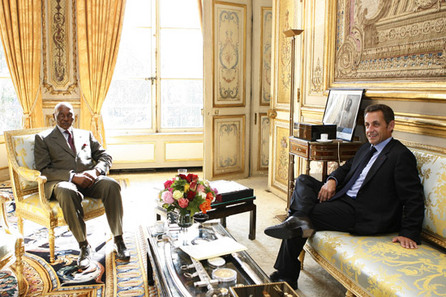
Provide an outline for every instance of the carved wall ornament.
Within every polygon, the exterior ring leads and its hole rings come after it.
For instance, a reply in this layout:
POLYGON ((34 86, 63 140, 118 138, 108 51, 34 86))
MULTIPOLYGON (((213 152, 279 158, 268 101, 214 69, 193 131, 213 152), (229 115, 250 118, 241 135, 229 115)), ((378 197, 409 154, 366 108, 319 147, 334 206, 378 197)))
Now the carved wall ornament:
POLYGON ((273 16, 271 8, 262 8, 262 22, 261 45, 262 45, 261 54, 261 86, 260 105, 266 106, 270 106, 271 96, 271 71, 272 47, 271 43, 272 37, 272 26, 273 16))
POLYGON ((49 0, 42 2, 42 20, 43 32, 42 36, 43 50, 43 77, 42 84, 44 88, 44 94, 56 95, 76 95, 78 91, 76 40, 75 1, 49 0))
MULTIPOLYGON (((290 67, 291 63, 291 43, 290 39, 283 38, 280 45, 281 49, 280 54, 280 62, 283 70, 280 74, 280 81, 283 89, 289 91, 289 87, 291 82, 291 71, 290 67)), ((285 14, 285 21, 283 25, 283 31, 290 29, 289 20, 289 11, 287 10, 285 14)))
POLYGON ((356 80, 405 79, 409 78, 422 81, 437 80, 446 76, 444 54, 446 38, 446 1, 423 0, 411 2, 382 0, 378 1, 356 0, 338 0, 336 43, 335 72, 335 81, 356 80))
POLYGON ((232 5, 228 3, 219 2, 215 5, 214 18, 214 56, 214 71, 215 81, 214 106, 245 106, 245 87, 244 83, 246 74, 245 63, 246 48, 244 39, 246 35, 246 14, 247 12, 246 5, 232 5))
POLYGON ((321 68, 320 57, 319 59, 318 57, 317 62, 312 72, 311 83, 312 83, 311 88, 311 92, 316 93, 322 92, 323 75, 322 66, 321 68))
POLYGON ((289 30, 296 22, 295 18, 297 18, 294 5, 295 4, 293 0, 279 0, 278 19, 279 17, 277 28, 277 50, 275 51, 277 56, 277 67, 276 71, 277 75, 277 81, 276 104, 283 104, 289 106, 290 101, 291 69, 291 38, 286 37, 282 32, 289 30))

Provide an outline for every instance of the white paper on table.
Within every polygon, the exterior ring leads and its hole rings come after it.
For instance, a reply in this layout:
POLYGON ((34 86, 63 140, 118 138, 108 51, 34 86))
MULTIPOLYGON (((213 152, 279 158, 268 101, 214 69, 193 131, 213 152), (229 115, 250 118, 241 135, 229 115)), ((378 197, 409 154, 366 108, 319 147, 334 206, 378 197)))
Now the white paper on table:
POLYGON ((198 243, 200 244, 194 245, 181 246, 179 247, 191 257, 197 260, 202 260, 216 257, 237 252, 242 251, 247 249, 245 246, 237 242, 233 239, 229 237, 225 236, 213 241, 203 242, 198 243))

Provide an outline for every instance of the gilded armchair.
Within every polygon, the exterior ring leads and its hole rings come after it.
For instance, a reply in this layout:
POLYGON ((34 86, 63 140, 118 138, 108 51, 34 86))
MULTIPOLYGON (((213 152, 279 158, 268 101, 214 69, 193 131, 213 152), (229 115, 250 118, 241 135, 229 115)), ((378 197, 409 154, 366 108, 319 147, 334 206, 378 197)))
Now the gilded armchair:
MULTIPOLYGON (((45 197, 44 186, 47 179, 40 171, 35 170, 34 153, 34 144, 35 134, 43 131, 47 128, 39 128, 35 129, 28 129, 8 131, 4 132, 8 158, 10 177, 16 205, 16 213, 18 220, 18 227, 21 234, 23 234, 23 218, 48 228, 48 236, 50 251, 50 262, 53 263, 55 259, 55 227, 66 225, 63 214, 58 202, 54 200, 49 200, 45 197)), ((102 203, 100 199, 93 199, 86 197, 82 201, 84 212, 84 219, 87 220, 103 215, 105 211, 102 203)))
POLYGON ((23 266, 22 257, 24 253, 24 249, 23 238, 20 234, 16 234, 9 229, 8 223, 6 217, 6 204, 9 200, 9 197, 0 193, 0 271, 9 267, 14 273, 17 279, 19 296, 25 296, 27 289, 27 284, 23 274, 23 266))

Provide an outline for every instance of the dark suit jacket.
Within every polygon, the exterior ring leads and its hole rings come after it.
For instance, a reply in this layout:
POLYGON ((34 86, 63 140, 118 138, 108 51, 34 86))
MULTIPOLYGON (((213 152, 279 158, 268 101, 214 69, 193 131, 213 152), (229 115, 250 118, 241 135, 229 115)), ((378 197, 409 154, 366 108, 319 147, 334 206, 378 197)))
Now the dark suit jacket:
POLYGON ((94 137, 90 131, 77 129, 73 129, 73 138, 76 149, 76 155, 69 147, 65 138, 56 126, 54 129, 47 130, 36 135, 34 152, 36 169, 42 172, 42 175, 47 176, 47 183, 45 183, 45 195, 50 200, 53 189, 56 184, 61 181, 68 181, 70 177, 71 172, 77 173, 96 168, 104 174, 108 171, 112 164, 112 158, 94 137))
MULTIPOLYGON (((418 174, 415 157, 410 150, 397 140, 392 139, 382 151, 368 173, 357 195, 356 209, 357 213, 356 222, 353 233, 365 235, 400 231, 400 235, 410 238, 419 243, 422 224, 424 217, 424 204, 423 189, 418 174)), ((337 190, 341 189, 351 176, 370 147, 368 142, 359 149, 354 158, 350 160, 336 170, 330 175, 336 178, 338 182, 337 190)))

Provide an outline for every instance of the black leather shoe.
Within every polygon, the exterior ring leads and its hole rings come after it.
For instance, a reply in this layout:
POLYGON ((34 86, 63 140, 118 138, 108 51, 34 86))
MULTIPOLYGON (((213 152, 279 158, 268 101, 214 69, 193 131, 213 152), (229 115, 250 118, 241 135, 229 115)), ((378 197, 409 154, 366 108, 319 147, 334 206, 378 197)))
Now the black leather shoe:
POLYGON ((84 270, 88 268, 90 265, 90 259, 91 249, 90 245, 85 245, 80 248, 80 254, 77 261, 77 265, 80 270, 84 270))
POLYGON ((297 237, 307 238, 313 235, 315 231, 312 227, 310 222, 308 218, 291 216, 281 223, 267 228, 264 231, 265 234, 272 237, 282 239, 288 239, 292 238, 297 237))
POLYGON ((297 283, 297 279, 295 279, 283 276, 279 271, 274 271, 270 276, 270 280, 273 282, 287 282, 290 286, 291 288, 295 290, 298 288, 297 283))
POLYGON ((114 247, 116 254, 116 260, 119 262, 129 262, 130 260, 130 254, 125 245, 124 241, 117 241, 119 242, 115 242, 114 247))

